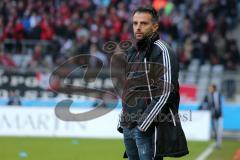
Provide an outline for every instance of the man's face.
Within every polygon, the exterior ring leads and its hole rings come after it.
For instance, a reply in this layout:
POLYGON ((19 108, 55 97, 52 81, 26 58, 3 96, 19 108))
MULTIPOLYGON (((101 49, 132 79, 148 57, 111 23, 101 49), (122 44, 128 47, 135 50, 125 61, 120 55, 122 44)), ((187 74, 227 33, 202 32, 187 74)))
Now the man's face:
POLYGON ((208 87, 208 91, 211 93, 213 93, 214 90, 212 86, 211 85, 208 87))
POLYGON ((151 33, 156 31, 158 27, 158 25, 157 23, 153 23, 151 14, 143 12, 136 12, 133 17, 133 24, 134 38, 135 36, 136 40, 140 40, 144 38, 146 35, 151 34, 151 33))

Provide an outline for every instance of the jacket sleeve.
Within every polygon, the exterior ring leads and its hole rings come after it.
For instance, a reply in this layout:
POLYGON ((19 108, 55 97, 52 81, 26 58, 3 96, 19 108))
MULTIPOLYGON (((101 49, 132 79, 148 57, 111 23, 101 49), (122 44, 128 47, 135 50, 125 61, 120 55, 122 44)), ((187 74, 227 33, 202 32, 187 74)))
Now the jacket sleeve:
MULTIPOLYGON (((161 79, 163 84, 163 88, 161 93, 159 93, 159 96, 156 96, 152 97, 151 103, 149 104, 144 112, 138 122, 138 128, 143 132, 147 130, 152 123, 153 121, 160 112, 167 102, 170 96, 171 90, 171 64, 169 51, 167 47, 160 41, 156 41, 154 44, 158 46, 159 48, 157 51, 160 53, 153 53, 157 55, 158 55, 156 61, 162 65, 164 69, 163 76, 158 78, 161 79)), ((160 69, 157 69, 153 71, 156 72, 160 69)))
POLYGON ((121 119, 123 112, 122 110, 119 116, 118 122, 117 129, 120 133, 123 133, 123 127, 122 129, 120 122, 121 124, 121 119))

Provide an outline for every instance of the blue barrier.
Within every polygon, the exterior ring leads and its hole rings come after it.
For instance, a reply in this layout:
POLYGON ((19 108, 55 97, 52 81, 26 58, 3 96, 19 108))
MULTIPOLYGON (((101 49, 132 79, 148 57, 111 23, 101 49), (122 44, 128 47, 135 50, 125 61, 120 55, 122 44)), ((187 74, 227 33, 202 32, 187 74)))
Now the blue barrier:
POLYGON ((223 115, 224 119, 223 122, 224 130, 233 130, 240 131, 240 104, 238 105, 225 105, 223 109, 223 115))
MULTIPOLYGON (((223 112, 224 118, 223 122, 224 130, 233 130, 240 131, 240 104, 233 104, 223 103, 223 112)), ((37 99, 35 100, 22 100, 22 106, 27 107, 41 106, 46 107, 55 107, 56 105, 60 100, 50 99, 43 100, 37 99)), ((95 101, 89 100, 74 100, 72 106, 73 107, 90 107, 94 106, 95 101)), ((194 103, 192 104, 181 104, 179 107, 180 110, 197 110, 199 107, 199 103, 194 103)), ((0 99, 0 106, 6 106, 7 102, 7 99, 0 99)), ((113 103, 111 104, 107 104, 107 107, 113 107, 116 105, 113 103)), ((121 108, 121 102, 118 102, 117 107, 117 108, 121 108)))
MULTIPOLYGON (((223 103, 223 126, 224 130, 233 131, 240 131, 240 104, 233 104, 223 103)), ((182 104, 179 106, 180 110, 198 110, 200 104, 182 104)))

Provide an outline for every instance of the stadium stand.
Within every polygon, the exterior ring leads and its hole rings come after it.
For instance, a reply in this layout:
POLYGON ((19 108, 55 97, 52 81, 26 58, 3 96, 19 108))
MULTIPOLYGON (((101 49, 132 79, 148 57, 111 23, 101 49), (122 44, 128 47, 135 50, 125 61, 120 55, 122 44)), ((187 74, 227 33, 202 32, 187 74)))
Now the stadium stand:
MULTIPOLYGON (((230 31, 238 29, 238 13, 236 0, 223 0, 219 1, 215 0, 198 0, 194 1, 184 0, 161 1, 155 0, 151 1, 143 0, 139 1, 135 0, 121 0, 123 1, 109 0, 102 1, 96 0, 91 1, 65 0, 51 0, 47 2, 40 0, 35 1, 29 0, 5 0, 0 2, 0 40, 2 43, 0 54, 0 64, 3 68, 17 70, 26 71, 31 68, 35 71, 41 70, 45 70, 49 71, 56 66, 62 63, 72 56, 87 54, 93 52, 102 60, 106 62, 105 67, 109 67, 109 55, 105 53, 102 47, 106 42, 111 41, 118 42, 131 39, 130 29, 131 29, 129 14, 138 4, 152 4, 158 10, 160 15, 159 22, 160 27, 159 29, 162 39, 172 45, 179 57, 181 72, 180 82, 196 85, 198 89, 197 98, 199 101, 206 92, 206 85, 213 82, 222 88, 229 88, 229 84, 231 85, 239 83, 237 79, 225 79, 221 75, 229 71, 234 74, 238 73, 239 65, 239 52, 236 40, 230 31)), ((235 95, 228 93, 223 93, 231 99, 235 95)), ((69 65, 76 65, 76 61, 69 65)), ((239 86, 236 91, 240 91, 239 86)))

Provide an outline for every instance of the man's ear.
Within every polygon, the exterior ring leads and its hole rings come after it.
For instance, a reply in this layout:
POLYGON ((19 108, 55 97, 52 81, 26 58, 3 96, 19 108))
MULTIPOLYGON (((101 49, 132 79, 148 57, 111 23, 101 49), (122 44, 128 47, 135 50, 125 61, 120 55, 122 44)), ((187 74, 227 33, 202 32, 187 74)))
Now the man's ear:
POLYGON ((153 24, 153 32, 156 32, 157 31, 159 26, 158 23, 154 23, 156 24, 153 24))

